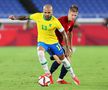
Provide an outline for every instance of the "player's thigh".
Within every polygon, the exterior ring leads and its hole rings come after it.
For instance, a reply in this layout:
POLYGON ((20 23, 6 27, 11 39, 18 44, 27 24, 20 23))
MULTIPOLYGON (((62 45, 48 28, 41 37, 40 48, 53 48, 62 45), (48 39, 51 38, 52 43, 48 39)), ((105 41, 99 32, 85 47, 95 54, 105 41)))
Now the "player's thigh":
POLYGON ((47 53, 51 56, 55 55, 54 54, 53 51, 49 48, 47 51, 47 53))
POLYGON ((64 52, 60 44, 59 43, 55 43, 57 44, 50 45, 50 49, 52 50, 55 55, 60 56, 58 57, 62 60, 64 57, 64 52))
POLYGON ((41 50, 46 51, 48 50, 48 45, 43 42, 38 42, 37 46, 37 50, 41 50))

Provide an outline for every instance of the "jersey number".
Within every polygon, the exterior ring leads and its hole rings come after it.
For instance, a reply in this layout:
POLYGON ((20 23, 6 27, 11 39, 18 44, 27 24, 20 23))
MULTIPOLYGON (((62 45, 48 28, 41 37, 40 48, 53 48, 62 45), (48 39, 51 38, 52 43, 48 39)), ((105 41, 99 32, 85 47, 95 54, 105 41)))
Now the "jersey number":
POLYGON ((47 25, 49 26, 42 25, 42 30, 47 30, 53 25, 51 24, 47 25))
POLYGON ((60 44, 56 45, 56 46, 60 52, 61 48, 61 47, 60 44))

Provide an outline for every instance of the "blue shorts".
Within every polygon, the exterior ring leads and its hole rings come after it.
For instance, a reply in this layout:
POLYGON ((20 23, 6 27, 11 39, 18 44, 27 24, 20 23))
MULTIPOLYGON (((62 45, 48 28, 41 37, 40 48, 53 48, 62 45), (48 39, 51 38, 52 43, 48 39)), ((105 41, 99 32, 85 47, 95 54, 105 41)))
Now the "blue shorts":
POLYGON ((58 55, 59 56, 63 54, 64 54, 64 52, 60 44, 59 43, 51 44, 47 44, 43 42, 38 42, 38 47, 41 46, 45 49, 45 51, 49 52, 47 51, 50 50, 51 50, 51 54, 53 51, 53 55, 58 55))
MULTIPOLYGON (((50 57, 54 55, 55 55, 53 51, 50 49, 48 49, 47 52, 49 53, 50 57)), ((65 53, 65 49, 62 47, 64 53, 65 53)))

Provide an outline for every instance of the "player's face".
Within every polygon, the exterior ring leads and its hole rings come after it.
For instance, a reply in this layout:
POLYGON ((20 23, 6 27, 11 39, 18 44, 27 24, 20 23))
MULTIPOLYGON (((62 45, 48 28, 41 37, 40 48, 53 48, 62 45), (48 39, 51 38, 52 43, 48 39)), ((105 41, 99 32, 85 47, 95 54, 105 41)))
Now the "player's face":
POLYGON ((52 8, 45 8, 44 7, 43 12, 45 19, 50 19, 53 13, 52 8))
POLYGON ((68 15, 68 20, 70 21, 75 20, 78 14, 78 12, 74 12, 69 10, 68 15))

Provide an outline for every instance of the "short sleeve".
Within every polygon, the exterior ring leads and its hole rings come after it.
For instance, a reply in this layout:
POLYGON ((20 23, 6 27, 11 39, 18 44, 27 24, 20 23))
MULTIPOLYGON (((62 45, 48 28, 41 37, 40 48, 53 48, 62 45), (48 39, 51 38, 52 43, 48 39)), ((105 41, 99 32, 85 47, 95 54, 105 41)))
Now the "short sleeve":
POLYGON ((39 13, 35 13, 30 15, 29 14, 29 19, 33 20, 37 20, 38 18, 39 13))
POLYGON ((61 24, 57 18, 56 22, 57 28, 60 32, 63 32, 64 30, 63 26, 61 24))

